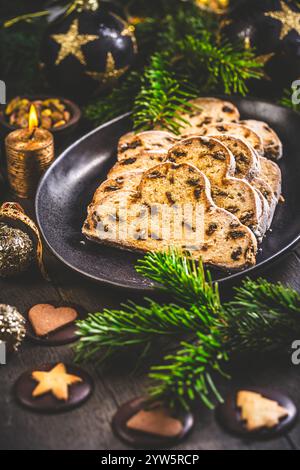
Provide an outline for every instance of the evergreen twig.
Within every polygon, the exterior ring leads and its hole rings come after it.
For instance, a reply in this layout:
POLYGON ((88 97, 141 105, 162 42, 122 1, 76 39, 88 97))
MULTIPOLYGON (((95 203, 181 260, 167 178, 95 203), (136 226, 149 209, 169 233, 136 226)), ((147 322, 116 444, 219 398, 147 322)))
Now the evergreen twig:
POLYGON ((209 407, 213 407, 214 397, 221 400, 215 385, 215 375, 227 376, 222 368, 232 355, 242 351, 261 352, 268 352, 275 349, 287 350, 295 337, 300 334, 300 294, 281 284, 273 284, 263 279, 254 280, 246 279, 241 286, 235 289, 235 295, 232 301, 225 304, 221 304, 217 286, 212 283, 209 273, 205 274, 202 264, 198 265, 188 257, 184 257, 178 252, 165 253, 149 253, 138 263, 137 270, 142 274, 159 283, 172 294, 178 304, 161 305, 149 300, 145 308, 132 303, 124 309, 91 315, 86 322, 79 322, 80 341, 77 349, 81 358, 91 358, 109 345, 111 351, 122 353, 133 345, 141 345, 148 355, 158 338, 174 339, 178 349, 171 354, 167 354, 162 363, 152 367, 149 374, 154 383, 149 390, 149 396, 154 399, 166 400, 168 403, 179 404, 187 408, 197 398, 209 407))

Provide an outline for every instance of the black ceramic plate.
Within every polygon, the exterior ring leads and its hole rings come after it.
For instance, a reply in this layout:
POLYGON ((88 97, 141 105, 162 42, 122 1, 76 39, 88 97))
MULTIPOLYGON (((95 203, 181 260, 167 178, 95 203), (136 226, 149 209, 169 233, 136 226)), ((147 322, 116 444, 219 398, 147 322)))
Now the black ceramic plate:
MULTIPOLYGON (((36 209, 39 226, 47 243, 56 256, 71 268, 92 279, 117 286, 145 291, 153 288, 153 284, 136 273, 134 268, 135 262, 140 255, 114 248, 107 247, 86 241, 81 234, 81 227, 86 215, 86 208, 90 201, 95 190, 115 161, 118 138, 130 129, 130 119, 128 113, 96 129, 69 147, 53 164, 44 176, 39 186, 36 198, 36 209)), ((277 259, 293 247, 300 238, 300 115, 288 109, 262 101, 236 98, 231 100, 238 106, 243 119, 251 118, 266 121, 277 131, 284 144, 284 155, 279 164, 282 171, 284 204, 278 204, 271 231, 265 239, 258 254, 256 266, 238 273, 229 273, 218 271, 213 273, 214 279, 220 283, 237 280, 246 274, 259 270, 277 259)))

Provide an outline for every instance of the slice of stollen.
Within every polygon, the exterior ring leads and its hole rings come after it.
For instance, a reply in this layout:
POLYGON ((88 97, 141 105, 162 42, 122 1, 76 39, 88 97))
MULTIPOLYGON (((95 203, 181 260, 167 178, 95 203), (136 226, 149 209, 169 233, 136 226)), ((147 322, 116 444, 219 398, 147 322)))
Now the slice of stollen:
POLYGON ((143 171, 156 165, 163 162, 165 160, 167 153, 165 154, 153 153, 144 151, 138 155, 132 157, 128 157, 121 160, 116 163, 108 173, 108 178, 115 178, 119 177, 125 173, 138 171, 142 170, 143 171))
POLYGON ((259 156, 264 156, 264 150, 262 140, 258 134, 248 127, 235 123, 224 123, 219 125, 215 125, 203 126, 200 131, 199 135, 207 136, 212 135, 231 135, 247 142, 256 151, 259 156))
POLYGON ((131 191, 136 189, 141 180, 143 173, 142 169, 141 171, 132 172, 128 172, 121 175, 115 178, 110 178, 101 183, 97 189, 94 195, 94 201, 99 201, 106 196, 111 193, 120 191, 125 190, 131 191))
POLYGON ((282 178, 281 171, 278 165, 274 162, 263 157, 261 157, 260 160, 261 170, 259 176, 263 179, 268 182, 274 194, 277 201, 279 200, 281 194, 282 184, 282 178))
POLYGON ((270 228, 273 219, 277 204, 277 200, 269 183, 260 177, 256 177, 251 181, 251 185, 261 193, 267 201, 268 202, 269 210, 269 217, 268 221, 267 228, 270 228))
MULTIPOLYGON (((250 183, 263 197, 265 201, 262 201, 263 212, 267 215, 265 222, 266 231, 269 228, 273 218, 277 203, 281 193, 281 173, 280 169, 276 163, 263 157, 259 157, 251 146, 244 142, 242 147, 235 144, 237 140, 240 142, 242 141, 232 136, 225 136, 220 135, 215 137, 222 141, 229 149, 235 157, 236 162, 238 162, 241 155, 239 151, 242 148, 243 150, 243 159, 249 161, 256 156, 258 173, 253 178, 253 173, 251 178, 250 183)), ((247 177, 247 166, 240 167, 240 171, 236 171, 235 176, 238 178, 243 177, 247 177)), ((236 168, 238 167, 238 163, 236 164, 236 168)))
POLYGON ((248 226, 260 240, 264 234, 265 223, 263 211, 260 198, 256 192, 246 180, 242 180, 234 177, 235 171, 235 160, 230 150, 217 140, 212 138, 198 137, 193 137, 180 141, 169 150, 167 160, 176 163, 189 163, 194 165, 207 176, 210 181, 211 187, 212 197, 216 205, 227 210, 236 216, 244 225, 248 226))
POLYGON ((230 102, 210 97, 200 97, 190 101, 193 107, 190 112, 186 113, 181 116, 187 123, 181 129, 181 134, 197 134, 199 129, 204 125, 213 123, 236 122, 239 120, 240 116, 238 109, 230 102))
POLYGON ((149 151, 153 153, 163 154, 167 153, 168 149, 175 144, 178 139, 175 135, 168 132, 156 130, 146 131, 137 133, 131 132, 124 135, 120 138, 118 146, 118 160, 127 159, 125 158, 134 157, 145 151, 149 151))
POLYGON ((253 178, 259 175, 261 169, 260 162, 260 158, 254 150, 247 143, 247 142, 231 135, 227 134, 214 134, 209 136, 218 140, 226 146, 232 153, 235 159, 236 167, 235 172, 235 176, 241 179, 245 179, 251 182, 253 178))
POLYGON ((117 193, 112 193, 98 204, 91 205, 83 229, 84 235, 93 240, 126 249, 142 251, 163 251, 173 247, 185 251, 189 251, 194 259, 202 258, 205 263, 221 268, 232 270, 239 270, 255 264, 255 256, 257 252, 257 243, 253 233, 234 216, 227 211, 216 206, 211 198, 209 180, 195 166, 183 163, 179 165, 171 163, 163 163, 145 172, 138 188, 137 192, 121 191, 117 193), (175 210, 176 217, 171 217, 175 210), (183 217, 178 219, 178 213, 183 217), (168 214, 167 218, 161 216, 168 214))
POLYGON ((240 123, 250 128, 258 134, 261 138, 263 142, 264 150, 264 156, 274 160, 278 160, 282 158, 283 152, 283 148, 282 143, 275 131, 266 123, 262 121, 252 120, 245 120, 240 123))
MULTIPOLYGON (((273 216, 273 208, 271 212, 268 200, 262 194, 257 187, 257 184, 252 184, 253 180, 258 177, 263 178, 261 166, 261 160, 267 160, 263 157, 259 157, 252 147, 242 140, 230 135, 219 135, 215 136, 212 136, 226 145, 233 155, 235 159, 236 165, 235 177, 241 179, 247 179, 254 188, 260 198, 262 211, 261 217, 262 231, 265 233, 269 227, 270 222, 273 216)), ((270 189, 268 186, 264 191, 270 189)), ((272 203, 274 203, 272 197, 272 203)))

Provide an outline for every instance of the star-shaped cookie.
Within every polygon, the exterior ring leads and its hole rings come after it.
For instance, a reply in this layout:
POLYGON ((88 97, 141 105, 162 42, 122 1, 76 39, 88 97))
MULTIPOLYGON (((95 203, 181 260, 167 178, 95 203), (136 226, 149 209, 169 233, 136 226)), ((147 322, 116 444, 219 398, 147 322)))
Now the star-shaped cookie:
POLYGON ((32 372, 32 378, 38 382, 38 384, 32 392, 32 396, 35 397, 45 394, 49 392, 53 394, 58 400, 62 400, 67 401, 69 396, 68 386, 80 382, 82 382, 82 378, 74 375, 68 374, 65 365, 62 363, 58 363, 54 368, 47 372, 43 371, 36 371, 32 372))

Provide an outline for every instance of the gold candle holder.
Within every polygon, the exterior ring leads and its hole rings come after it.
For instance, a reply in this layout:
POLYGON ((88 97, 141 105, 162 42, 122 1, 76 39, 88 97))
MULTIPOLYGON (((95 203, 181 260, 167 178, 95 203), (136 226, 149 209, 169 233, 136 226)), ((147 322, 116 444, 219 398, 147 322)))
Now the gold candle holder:
POLYGON ((19 129, 12 132, 6 137, 5 142, 7 161, 8 180, 11 187, 15 194, 21 198, 27 198, 32 197, 35 193, 37 186, 42 175, 50 165, 54 158, 54 142, 52 134, 48 131, 37 127, 38 122, 35 107, 31 106, 29 117, 29 129, 19 129))

